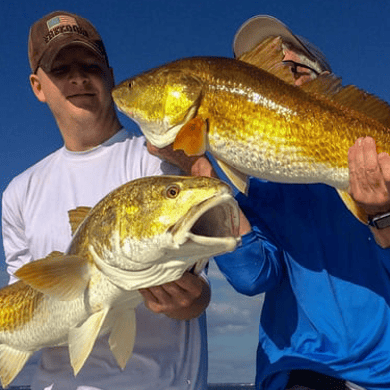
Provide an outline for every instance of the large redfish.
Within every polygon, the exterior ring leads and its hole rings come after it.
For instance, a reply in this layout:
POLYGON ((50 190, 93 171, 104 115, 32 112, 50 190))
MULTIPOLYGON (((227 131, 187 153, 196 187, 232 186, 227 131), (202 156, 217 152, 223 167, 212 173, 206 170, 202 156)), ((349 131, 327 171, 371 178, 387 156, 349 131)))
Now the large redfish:
POLYGON ((189 155, 199 155, 209 150, 226 174, 242 192, 246 191, 247 177, 252 176, 272 181, 288 183, 324 183, 336 188, 351 211, 364 223, 368 217, 358 208, 348 194, 349 179, 348 164, 348 150, 359 137, 370 136, 376 140, 379 151, 390 152, 390 132, 387 127, 390 109, 386 103, 351 86, 340 89, 338 80, 332 75, 320 77, 301 89, 289 84, 269 72, 238 60, 218 57, 196 57, 176 61, 151 70, 124 81, 113 90, 114 101, 120 110, 135 121, 151 144, 161 148, 174 142, 174 148, 182 149, 189 155))
POLYGON ((120 367, 124 368, 132 352, 135 338, 135 308, 143 300, 137 289, 159 285, 179 279, 185 271, 195 266, 195 271, 199 271, 210 256, 234 249, 238 242, 238 208, 228 185, 216 179, 168 176, 139 178, 118 188, 105 197, 92 209, 82 207, 70 213, 70 221, 75 233, 66 253, 53 252, 46 258, 26 264, 15 273, 21 280, 0 290, 0 378, 3 387, 8 386, 34 352, 42 348, 60 345, 69 345, 70 361, 76 375, 88 357, 98 336, 103 333, 110 333, 109 345, 120 367))

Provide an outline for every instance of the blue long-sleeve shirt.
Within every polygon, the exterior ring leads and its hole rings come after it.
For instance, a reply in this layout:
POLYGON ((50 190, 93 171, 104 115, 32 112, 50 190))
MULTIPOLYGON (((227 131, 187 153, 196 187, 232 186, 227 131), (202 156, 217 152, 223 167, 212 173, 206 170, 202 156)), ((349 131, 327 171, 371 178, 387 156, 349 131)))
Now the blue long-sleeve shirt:
POLYGON ((376 243, 368 227, 357 220, 346 208, 335 190, 325 185, 295 185, 270 183, 252 179, 248 196, 238 195, 237 200, 253 227, 253 231, 243 237, 242 245, 234 252, 216 257, 216 262, 223 273, 236 290, 244 294, 253 295, 266 292, 260 323, 256 383, 259 389, 275 390, 284 389, 288 378, 288 372, 293 369, 307 369, 348 380, 368 389, 390 389, 390 250, 380 248, 376 243))

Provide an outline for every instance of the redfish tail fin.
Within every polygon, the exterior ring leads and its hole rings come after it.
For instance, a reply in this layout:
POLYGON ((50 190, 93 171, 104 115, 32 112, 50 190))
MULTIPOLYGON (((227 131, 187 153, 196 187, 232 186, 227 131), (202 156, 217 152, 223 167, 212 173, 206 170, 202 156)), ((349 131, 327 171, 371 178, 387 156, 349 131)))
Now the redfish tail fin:
POLYGON ((338 188, 337 191, 339 195, 343 201, 346 206, 358 220, 365 224, 369 223, 368 222, 368 217, 364 210, 360 207, 356 203, 348 192, 344 190, 339 190, 338 188))

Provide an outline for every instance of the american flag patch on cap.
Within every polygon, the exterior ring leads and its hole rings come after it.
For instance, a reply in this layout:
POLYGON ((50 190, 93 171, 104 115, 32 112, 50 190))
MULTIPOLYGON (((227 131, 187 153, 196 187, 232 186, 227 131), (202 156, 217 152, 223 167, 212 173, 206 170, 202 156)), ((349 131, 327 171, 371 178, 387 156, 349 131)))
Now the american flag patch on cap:
POLYGON ((48 21, 47 22, 48 29, 50 30, 56 27, 63 25, 69 25, 69 24, 73 25, 77 25, 75 18, 65 15, 60 15, 53 18, 48 21))

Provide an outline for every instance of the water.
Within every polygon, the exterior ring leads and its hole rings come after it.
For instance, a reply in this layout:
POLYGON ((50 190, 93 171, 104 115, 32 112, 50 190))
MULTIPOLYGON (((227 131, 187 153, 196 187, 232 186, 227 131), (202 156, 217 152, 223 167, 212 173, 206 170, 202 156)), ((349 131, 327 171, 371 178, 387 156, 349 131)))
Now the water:
MULTIPOLYGON (((18 387, 13 386, 9 386, 6 390, 30 390, 30 387, 28 386, 16 386, 18 387)), ((0 387, 1 390, 4 390, 2 389, 4 388, 0 387)))
POLYGON ((209 384, 208 386, 208 390, 254 390, 255 388, 255 386, 250 384, 209 384))
MULTIPOLYGON (((255 389, 254 385, 248 384, 209 384, 208 386, 208 390, 253 390, 255 389)), ((30 386, 21 386, 15 387, 11 386, 6 389, 8 390, 30 390, 30 386)), ((4 388, 0 387, 0 390, 4 388)))

